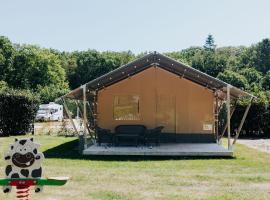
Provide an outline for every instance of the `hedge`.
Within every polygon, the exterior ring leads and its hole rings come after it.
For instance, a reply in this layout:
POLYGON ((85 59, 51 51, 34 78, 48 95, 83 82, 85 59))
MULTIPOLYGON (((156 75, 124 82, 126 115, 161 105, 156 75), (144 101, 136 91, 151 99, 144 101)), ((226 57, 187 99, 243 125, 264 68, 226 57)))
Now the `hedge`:
POLYGON ((38 108, 39 103, 39 99, 29 91, 24 91, 9 89, 4 90, 0 91, 0 135, 2 136, 17 135, 21 135, 27 133, 30 129, 31 125, 34 121, 35 116, 38 108))

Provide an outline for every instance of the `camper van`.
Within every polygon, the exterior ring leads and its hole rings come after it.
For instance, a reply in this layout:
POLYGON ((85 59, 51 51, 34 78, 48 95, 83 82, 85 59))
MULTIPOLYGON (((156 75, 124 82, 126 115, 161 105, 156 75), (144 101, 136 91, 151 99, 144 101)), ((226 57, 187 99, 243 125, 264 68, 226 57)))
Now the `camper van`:
POLYGON ((37 111, 36 120, 39 121, 62 121, 63 117, 63 106, 55 103, 53 102, 48 103, 50 104, 42 104, 39 106, 39 110, 37 111))

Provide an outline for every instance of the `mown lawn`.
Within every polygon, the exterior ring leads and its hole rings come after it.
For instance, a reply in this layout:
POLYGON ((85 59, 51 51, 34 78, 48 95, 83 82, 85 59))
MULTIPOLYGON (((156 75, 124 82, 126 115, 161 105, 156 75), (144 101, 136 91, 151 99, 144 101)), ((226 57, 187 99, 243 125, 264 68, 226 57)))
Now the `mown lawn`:
MULTIPOLYGON (((35 138, 41 144, 41 148, 47 158, 44 161, 44 176, 70 176, 71 179, 66 186, 60 187, 46 187, 43 193, 39 194, 31 193, 32 200, 88 200, 92 199, 109 200, 122 200, 145 199, 170 200, 179 199, 188 200, 207 199, 211 200, 248 199, 270 199, 270 154, 262 153, 241 145, 235 146, 235 158, 231 159, 217 158, 201 159, 197 158, 189 159, 180 158, 154 159, 146 158, 142 159, 138 158, 116 157, 86 157, 78 156, 75 149, 76 145, 75 138, 70 138, 51 136, 39 136, 35 138)), ((0 138, 0 150, 1 154, 0 169, 0 177, 4 177, 4 166, 3 155, 14 138, 0 138)), ((7 195, 0 192, 0 200, 6 200, 16 199, 14 190, 11 194, 7 195)))

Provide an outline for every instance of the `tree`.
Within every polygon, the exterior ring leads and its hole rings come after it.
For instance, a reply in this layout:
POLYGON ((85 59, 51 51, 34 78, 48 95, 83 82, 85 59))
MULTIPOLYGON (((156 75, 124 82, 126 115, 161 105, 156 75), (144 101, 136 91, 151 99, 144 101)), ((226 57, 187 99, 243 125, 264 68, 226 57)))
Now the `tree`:
POLYGON ((227 70, 223 72, 218 75, 217 78, 226 82, 236 87, 243 89, 247 89, 249 87, 248 82, 245 77, 237 73, 232 71, 227 70))
POLYGON ((203 49, 200 47, 191 47, 186 49, 185 49, 181 51, 178 51, 165 53, 165 55, 186 64, 191 65, 192 65, 192 59, 196 53, 197 52, 201 51, 203 49))
POLYGON ((217 54, 214 52, 206 50, 200 50, 202 51, 197 51, 194 55, 191 60, 191 66, 195 68, 212 76, 216 77, 217 75, 225 70, 227 66, 227 61, 225 57, 223 55, 217 54))
POLYGON ((240 65, 244 68, 248 66, 249 67, 255 67, 256 69, 264 74, 268 71, 270 70, 270 40, 268 39, 263 39, 262 41, 257 44, 245 49, 245 50, 242 56, 241 54, 240 61, 241 59, 240 65))
POLYGON ((57 85, 56 85, 50 84, 52 85, 48 85, 41 87, 43 86, 38 86, 37 91, 38 96, 39 96, 41 104, 42 103, 47 103, 52 102, 59 97, 60 97, 68 92, 68 89, 66 88, 62 88, 57 85))
POLYGON ((254 65, 257 69, 265 74, 266 72, 270 70, 270 40, 268 39, 264 39, 256 45, 256 51, 257 51, 255 60, 254 61, 254 65))
POLYGON ((204 49, 207 50, 211 51, 215 51, 216 46, 214 40, 213 36, 212 36, 210 33, 206 39, 204 46, 204 49))
POLYGON ((23 46, 19 47, 14 57, 13 66, 13 71, 8 75, 8 79, 7 81, 9 85, 15 88, 26 89, 30 89, 37 92, 38 87, 44 87, 50 85, 54 85, 60 88, 66 89, 68 88, 68 84, 66 80, 66 76, 65 71, 61 66, 59 58, 48 50, 44 49, 40 49, 39 47, 33 46, 23 46))
POLYGON ((270 90, 270 69, 263 78, 261 82, 262 87, 266 90, 270 90))
POLYGON ((113 52, 105 52, 101 53, 97 51, 93 50, 87 50, 89 51, 77 52, 76 51, 77 62, 77 66, 75 70, 73 75, 70 78, 71 82, 70 83, 71 88, 75 88, 96 78, 124 64, 125 64, 131 60, 135 56, 129 52, 119 52, 121 53, 113 52))
POLYGON ((241 70, 240 69, 239 74, 240 74, 244 76, 247 80, 249 84, 250 84, 254 83, 259 84, 259 83, 262 78, 262 74, 259 72, 254 68, 245 68, 241 70))
POLYGON ((14 53, 14 49, 11 42, 10 41, 7 37, 1 36, 0 37, 0 80, 6 80, 6 75, 10 73, 11 73, 12 69, 12 65, 14 53))

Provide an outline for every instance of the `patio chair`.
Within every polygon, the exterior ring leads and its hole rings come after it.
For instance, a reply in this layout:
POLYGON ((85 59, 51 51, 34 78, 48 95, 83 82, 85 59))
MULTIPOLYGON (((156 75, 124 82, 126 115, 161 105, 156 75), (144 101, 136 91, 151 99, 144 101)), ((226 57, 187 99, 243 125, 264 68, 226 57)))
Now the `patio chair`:
POLYGON ((165 126, 159 126, 153 129, 148 129, 145 135, 145 141, 146 145, 150 145, 151 143, 155 143, 158 147, 160 144, 160 138, 161 132, 164 127, 165 126))
POLYGON ((110 145, 114 144, 113 143, 113 135, 109 129, 105 129, 98 127, 96 128, 97 134, 97 142, 100 147, 101 143, 108 143, 110 145))

